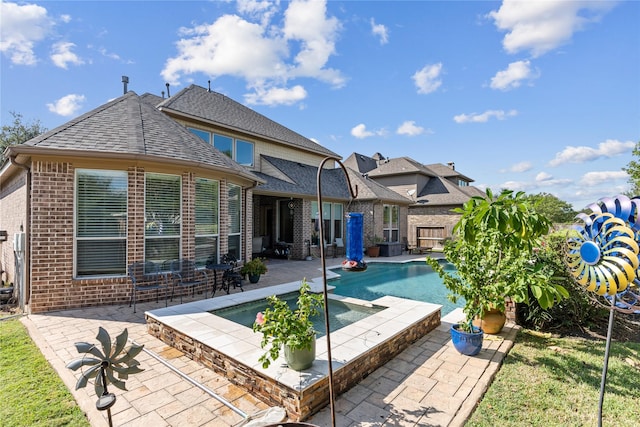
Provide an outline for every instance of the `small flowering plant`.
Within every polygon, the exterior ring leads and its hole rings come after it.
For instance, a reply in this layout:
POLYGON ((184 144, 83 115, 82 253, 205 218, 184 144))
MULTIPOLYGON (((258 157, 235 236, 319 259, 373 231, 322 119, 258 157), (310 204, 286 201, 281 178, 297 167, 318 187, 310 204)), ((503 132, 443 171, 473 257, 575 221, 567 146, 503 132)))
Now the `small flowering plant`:
POLYGON ((323 295, 311 293, 309 284, 303 278, 299 291, 296 307, 292 308, 284 301, 274 295, 267 297, 269 307, 263 312, 257 313, 253 328, 254 332, 260 332, 264 335, 260 344, 263 349, 270 344, 269 348, 259 359, 265 369, 278 358, 283 344, 292 349, 311 349, 316 333, 313 326, 312 318, 319 315, 324 303, 323 295))

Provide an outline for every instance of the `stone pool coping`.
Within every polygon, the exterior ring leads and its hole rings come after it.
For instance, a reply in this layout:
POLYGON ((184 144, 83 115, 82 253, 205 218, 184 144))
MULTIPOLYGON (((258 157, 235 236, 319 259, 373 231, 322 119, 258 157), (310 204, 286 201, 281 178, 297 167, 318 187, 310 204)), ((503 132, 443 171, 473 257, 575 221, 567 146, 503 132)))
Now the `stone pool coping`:
MULTIPOLYGON (((299 281, 260 289, 212 298, 145 312, 149 333, 205 365, 226 375, 231 381, 268 401, 285 407, 291 418, 302 420, 307 418, 327 404, 328 363, 326 337, 318 337, 316 359, 311 368, 301 372, 293 371, 280 359, 265 370, 257 360, 265 352, 260 346, 262 335, 249 328, 210 313, 211 311, 265 298, 270 295, 294 292, 299 289, 299 281)), ((329 298, 355 304, 384 306, 386 309, 332 333, 331 338, 332 367, 334 372, 334 388, 338 394, 345 391, 387 361, 440 324, 440 305, 387 296, 371 301, 364 301, 353 298, 329 294, 329 298), (336 387, 336 376, 339 383, 336 387)), ((309 280, 313 292, 322 292, 322 280, 309 280)))

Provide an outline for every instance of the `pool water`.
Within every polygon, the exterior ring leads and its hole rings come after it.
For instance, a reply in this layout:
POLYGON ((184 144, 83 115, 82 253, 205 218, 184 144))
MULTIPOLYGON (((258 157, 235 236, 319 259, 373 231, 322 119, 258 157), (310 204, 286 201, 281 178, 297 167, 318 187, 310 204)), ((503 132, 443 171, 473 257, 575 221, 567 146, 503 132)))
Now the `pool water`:
MULTIPOLYGON (((330 285, 335 286, 334 294, 371 301, 387 295, 442 305, 442 315, 446 315, 456 308, 464 306, 464 300, 460 299, 455 304, 448 300, 447 296, 449 292, 444 285, 442 279, 424 262, 410 262, 408 263, 368 263, 366 271, 360 272, 345 271, 341 269, 331 270, 340 275, 340 278, 331 280, 330 285)), ((456 271, 452 264, 444 263, 445 270, 456 271)))
MULTIPOLYGON (((384 309, 383 307, 373 305, 367 306, 347 303, 340 301, 329 299, 329 319, 332 332, 363 319, 384 309)), ((258 300, 235 306, 211 311, 210 313, 251 328, 255 321, 257 312, 264 312, 269 305, 266 300, 258 300)), ((318 337, 326 335, 326 330, 323 311, 319 315, 311 318, 318 337)), ((298 296, 297 292, 278 296, 285 301, 293 309, 295 309, 298 296)))

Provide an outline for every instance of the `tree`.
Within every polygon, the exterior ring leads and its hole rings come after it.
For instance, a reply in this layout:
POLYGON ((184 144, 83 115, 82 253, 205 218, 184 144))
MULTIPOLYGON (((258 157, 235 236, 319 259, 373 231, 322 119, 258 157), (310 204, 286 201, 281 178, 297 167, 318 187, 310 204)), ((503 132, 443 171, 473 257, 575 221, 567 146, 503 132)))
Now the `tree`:
POLYGON ((541 193, 533 195, 527 195, 527 199, 534 204, 536 211, 546 217, 554 224, 572 222, 574 219, 577 213, 570 204, 549 193, 541 193))
MULTIPOLYGON (((631 186, 630 190, 625 194, 632 198, 640 195, 640 160, 631 160, 626 167, 621 168, 629 175, 629 182, 631 186)), ((632 154, 636 159, 640 159, 640 141, 639 141, 632 152, 632 154)))
POLYGON ((21 144, 47 131, 47 129, 42 126, 39 120, 32 121, 31 123, 23 123, 22 114, 11 111, 10 113, 13 117, 13 123, 10 125, 3 125, 0 137, 0 165, 5 163, 4 153, 7 147, 14 145, 21 144))

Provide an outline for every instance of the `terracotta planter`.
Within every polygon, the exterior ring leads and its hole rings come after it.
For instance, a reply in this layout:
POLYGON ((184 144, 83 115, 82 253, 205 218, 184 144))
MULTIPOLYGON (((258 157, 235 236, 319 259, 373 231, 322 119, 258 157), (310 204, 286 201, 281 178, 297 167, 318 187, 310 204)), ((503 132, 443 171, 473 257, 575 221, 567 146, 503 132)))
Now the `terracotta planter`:
POLYGON ((378 257, 380 252, 380 247, 376 246, 371 246, 367 248, 367 255, 370 257, 378 257))
POLYGON ((496 309, 492 309, 485 313, 484 317, 474 319, 473 324, 474 326, 479 327, 486 333, 491 334, 498 334, 502 329, 506 322, 506 314, 502 311, 496 309))

